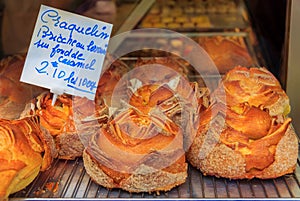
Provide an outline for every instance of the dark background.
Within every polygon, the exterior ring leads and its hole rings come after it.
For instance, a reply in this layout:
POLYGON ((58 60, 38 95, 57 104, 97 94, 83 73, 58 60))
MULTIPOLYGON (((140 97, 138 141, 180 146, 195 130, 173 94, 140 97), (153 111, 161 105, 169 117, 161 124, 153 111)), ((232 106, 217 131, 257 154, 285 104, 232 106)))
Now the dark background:
POLYGON ((257 38, 262 49, 262 53, 270 71, 279 79, 280 79, 281 68, 283 60, 283 55, 285 39, 286 27, 286 22, 287 8, 288 0, 246 0, 245 2, 249 12, 252 21, 252 25, 257 35, 257 38))

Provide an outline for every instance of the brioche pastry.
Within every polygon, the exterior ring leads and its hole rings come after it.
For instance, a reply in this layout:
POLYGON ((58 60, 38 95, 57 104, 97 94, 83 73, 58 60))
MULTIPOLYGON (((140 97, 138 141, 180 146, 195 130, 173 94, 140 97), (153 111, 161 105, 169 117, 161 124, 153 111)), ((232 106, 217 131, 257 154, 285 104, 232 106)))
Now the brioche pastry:
POLYGON ((115 108, 114 112, 110 114, 108 124, 102 127, 91 139, 83 154, 84 165, 87 172, 96 183, 108 188, 119 188, 131 192, 148 192, 167 191, 185 182, 187 175, 187 165, 185 157, 185 152, 192 140, 197 123, 198 106, 209 104, 203 97, 207 95, 207 91, 200 89, 196 83, 190 83, 182 73, 184 71, 176 71, 178 66, 173 66, 172 60, 164 59, 159 60, 153 59, 148 60, 138 60, 133 69, 120 79, 111 98, 113 107, 115 108))
POLYGON ((285 92, 281 89, 277 80, 264 68, 250 68, 236 67, 225 75, 219 87, 212 95, 212 101, 209 107, 200 114, 200 122, 196 136, 187 154, 188 161, 194 166, 200 169, 206 175, 211 175, 234 179, 245 179, 258 178, 265 179, 274 178, 291 173, 295 170, 298 154, 298 141, 295 133, 291 125, 291 119, 287 117, 286 108, 289 108, 289 102, 285 92))
POLYGON ((5 199, 11 194, 21 190, 31 183, 36 177, 40 171, 43 171, 50 167, 53 159, 57 154, 52 137, 46 130, 40 128, 38 118, 37 116, 36 116, 26 118, 17 120, 10 120, 0 119, 0 176, 1 180, 0 191, 0 200, 5 199))

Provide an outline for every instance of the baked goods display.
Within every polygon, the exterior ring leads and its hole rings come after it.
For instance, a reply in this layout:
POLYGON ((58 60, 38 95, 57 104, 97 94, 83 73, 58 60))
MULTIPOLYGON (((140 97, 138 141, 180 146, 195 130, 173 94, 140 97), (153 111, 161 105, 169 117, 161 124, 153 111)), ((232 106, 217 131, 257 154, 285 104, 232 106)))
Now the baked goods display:
POLYGON ((160 0, 155 3, 141 22, 139 26, 141 28, 165 28, 178 31, 191 31, 224 27, 224 26, 228 25, 234 27, 244 26, 243 16, 239 12, 238 6, 235 1, 231 0, 230 1, 222 0, 212 0, 208 1, 204 0, 170 0, 166 1, 160 0))
POLYGON ((2 59, 0 63, 0 118, 9 119, 18 119, 25 106, 28 101, 33 98, 38 94, 45 90, 45 89, 35 86, 20 82, 20 79, 24 64, 25 60, 25 55, 16 55, 12 56, 8 56, 2 59))
POLYGON ((0 119, 0 176, 1 180, 0 191, 0 200, 4 200, 11 194, 24 188, 32 182, 40 172, 45 170, 51 166, 52 160, 56 155, 57 153, 54 147, 54 143, 52 138, 48 132, 40 127, 37 117, 30 117, 18 120, 12 120, 0 119))
POLYGON ((204 175, 212 175, 234 179, 240 179, 245 178, 250 179, 255 177, 264 179, 271 178, 275 178, 293 172, 296 166, 298 154, 298 140, 294 131, 291 126, 291 120, 287 115, 290 109, 289 100, 287 96, 274 76, 266 68, 248 68, 239 66, 228 72, 220 83, 219 88, 211 94, 212 100, 210 106, 200 114, 200 121, 198 130, 194 141, 187 154, 187 158, 192 165, 200 169, 204 175))
MULTIPOLYGON (((219 35, 194 36, 190 38, 203 47, 224 77, 214 91, 206 87, 204 81, 192 82, 191 77, 197 77, 196 70, 176 56, 190 54, 193 50, 180 38, 153 39, 160 49, 168 48, 163 56, 170 50, 175 54, 169 57, 131 58, 127 60, 116 59, 109 55, 105 59, 103 72, 98 84, 95 100, 63 94, 59 96, 52 106, 52 94, 44 89, 18 82, 24 62, 25 56, 8 57, 1 61, 0 84, 1 103, 0 112, 6 118, 0 120, 0 153, 0 174, 7 179, 0 192, 3 198, 26 187, 40 172, 48 168, 54 158, 72 160, 81 156, 87 173, 95 183, 108 188, 118 188, 130 192, 150 192, 168 191, 186 182, 189 164, 199 169, 202 174, 233 179, 274 178, 294 172, 298 155, 298 140, 291 124, 289 99, 274 76, 265 68, 249 67, 254 63, 244 37, 233 34, 229 35, 219 35)), ((163 23, 172 23, 173 17, 163 18, 163 23)), ((159 53, 149 49, 145 54, 159 53)), ((183 18, 176 18, 179 22, 187 20, 183 18)), ((195 12, 195 8, 185 12, 195 12)), ((205 73, 206 66, 201 66, 205 73)))
MULTIPOLYGON (((0 200, 6 200, 10 195, 17 199, 26 193, 26 197, 69 197, 101 197, 103 191, 108 192, 105 196, 134 196, 136 192, 142 197, 159 195, 162 190, 164 196, 224 197, 237 195, 226 191, 233 187, 225 180, 219 180, 215 177, 234 179, 272 179, 297 171, 298 141, 289 113, 291 109, 288 97, 274 76, 265 68, 251 67, 259 65, 248 39, 252 36, 247 26, 249 17, 243 11, 243 1, 229 0, 157 0, 155 4, 138 24, 138 28, 158 28, 174 30, 182 33, 182 36, 148 29, 136 37, 130 34, 120 45, 120 52, 134 50, 118 59, 108 54, 105 57, 103 68, 94 100, 65 94, 59 95, 53 105, 53 95, 46 89, 19 82, 26 55, 17 55, 5 57, 0 63, 0 181, 0 200), (195 46, 204 49, 219 71, 211 72, 211 61, 207 62, 201 57, 195 46), (224 189, 215 189, 224 182, 224 189), (186 185, 189 191, 181 194, 186 185), (212 189, 211 183, 216 191, 204 192, 212 189), (91 189, 95 189, 96 193, 87 192, 91 189), (52 164, 59 165, 49 170, 52 164), (137 43, 141 50, 136 50, 137 43), (85 191, 80 187, 86 187, 85 191)), ((265 181, 253 180, 254 187, 249 194, 261 195, 255 191, 261 188, 267 193, 265 181), (256 181, 262 182, 262 186, 256 186, 256 181)), ((242 181, 238 180, 237 194, 245 197, 242 181)), ((288 195, 299 195, 298 189, 287 187, 288 195)), ((269 181, 290 183, 290 176, 269 181)), ((292 176, 295 183, 299 184, 299 177, 297 172, 292 176)), ((275 186, 278 195, 284 198, 284 194, 275 186)), ((61 48, 61 55, 68 57, 61 48)), ((145 4, 136 8, 149 6, 145 4)))
MULTIPOLYGON (((238 66, 228 70, 214 92, 207 88, 204 83, 191 82, 189 75, 194 73, 188 66, 183 64, 174 57, 156 57, 132 60, 128 63, 109 56, 105 62, 105 70, 100 78, 95 100, 68 95, 59 95, 54 105, 52 105, 52 94, 48 91, 40 93, 33 99, 28 100, 19 120, 1 120, 1 156, 0 173, 8 179, 3 188, 1 197, 5 197, 27 186, 39 172, 48 168, 54 158, 73 160, 77 157, 83 157, 84 167, 94 182, 108 188, 118 188, 131 192, 152 192, 167 191, 187 181, 189 163, 199 169, 205 175, 211 175, 233 179, 274 178, 294 172, 298 154, 298 143, 296 135, 291 126, 291 119, 287 116, 290 110, 289 99, 274 76, 266 68, 244 67, 238 66), (20 185, 13 179, 22 180, 20 185)), ((206 38, 201 41, 205 44, 222 42, 228 38, 215 38, 213 42, 206 38)), ((177 48, 178 43, 173 42, 177 48)))

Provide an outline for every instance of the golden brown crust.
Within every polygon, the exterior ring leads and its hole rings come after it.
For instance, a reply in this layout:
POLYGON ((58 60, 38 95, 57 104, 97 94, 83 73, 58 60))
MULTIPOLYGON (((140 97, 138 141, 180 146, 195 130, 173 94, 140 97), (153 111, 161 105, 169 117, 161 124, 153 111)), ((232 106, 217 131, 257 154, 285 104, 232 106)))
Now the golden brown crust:
POLYGON ((107 176, 101 169, 95 161, 91 158, 89 154, 85 153, 87 152, 85 150, 83 153, 83 159, 85 168, 88 174, 95 182, 104 186, 108 188, 114 188, 114 183, 113 179, 107 176))
POLYGON ((297 148, 298 144, 298 140, 294 131, 290 126, 285 135, 281 139, 278 144, 276 149, 275 158, 274 162, 262 171, 258 171, 246 172, 246 162, 244 158, 241 153, 232 149, 218 141, 209 151, 208 155, 204 159, 200 156, 203 143, 206 139, 205 138, 205 134, 197 136, 187 155, 188 161, 194 166, 201 170, 204 175, 210 175, 234 179, 241 179, 245 178, 250 179, 255 177, 257 178, 266 179, 279 177, 283 175, 291 173, 295 170, 298 153, 297 148))
POLYGON ((271 116, 282 115, 287 115, 290 110, 289 99, 284 90, 282 89, 280 84, 271 72, 269 72, 265 67, 255 68, 256 67, 249 68, 238 66, 225 74, 219 87, 213 92, 217 99, 221 98, 222 100, 226 100, 226 105, 232 108, 233 107, 240 104, 246 104, 257 107, 263 110, 267 110, 271 116))
POLYGON ((296 167, 296 164, 298 156, 298 139, 294 130, 291 125, 289 127, 285 134, 279 142, 276 148, 275 161, 275 162, 265 169, 261 175, 257 176, 259 178, 275 178, 285 174, 293 173, 296 167))
POLYGON ((40 129, 37 117, 30 117, 18 120, 0 120, 0 171, 1 181, 3 181, 0 186, 0 200, 7 198, 9 194, 16 192, 24 188, 33 181, 40 171, 46 170, 51 164, 52 160, 56 153, 52 148, 54 144, 50 137, 40 129))
POLYGON ((120 188, 130 192, 149 192, 167 191, 178 185, 184 183, 187 177, 187 165, 185 162, 183 168, 181 168, 181 171, 176 172, 172 172, 161 170, 156 170, 149 166, 143 164, 139 166, 136 170, 125 179, 123 179, 118 185, 115 181, 115 178, 110 177, 100 168, 98 162, 93 159, 85 150, 83 156, 84 164, 87 172, 95 182, 105 187, 110 188, 120 188))

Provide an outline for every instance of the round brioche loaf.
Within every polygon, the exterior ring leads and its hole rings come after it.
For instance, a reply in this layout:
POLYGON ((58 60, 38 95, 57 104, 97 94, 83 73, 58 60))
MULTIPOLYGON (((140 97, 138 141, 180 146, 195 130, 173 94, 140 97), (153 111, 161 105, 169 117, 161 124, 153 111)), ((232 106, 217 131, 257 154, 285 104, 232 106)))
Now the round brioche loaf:
POLYGON ((295 133, 291 125, 291 119, 286 116, 289 110, 289 103, 288 98, 279 83, 271 73, 264 68, 252 68, 236 67, 225 75, 218 88, 212 95, 212 101, 209 107, 205 111, 200 114, 200 122, 196 136, 187 154, 187 158, 192 165, 198 168, 206 175, 212 175, 235 179, 240 179, 245 178, 250 179, 255 177, 265 179, 278 177, 293 172, 296 166, 298 154, 298 141, 295 133))
POLYGON ((185 156, 185 149, 189 145, 185 145, 185 141, 191 141, 189 133, 193 131, 198 108, 198 97, 203 96, 198 90, 198 86, 194 83, 189 82, 177 70, 169 67, 171 60, 160 60, 153 59, 145 61, 139 60, 131 71, 124 75, 118 82, 115 87, 111 97, 111 105, 114 109, 109 118, 107 125, 103 126, 91 139, 83 154, 84 165, 87 172, 96 183, 108 188, 119 188, 131 192, 148 192, 167 191, 185 182, 187 177, 187 164, 185 156), (164 67, 164 62, 168 63, 164 67))

